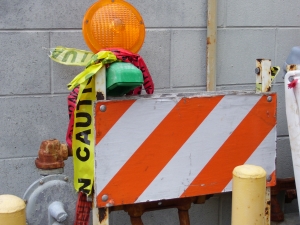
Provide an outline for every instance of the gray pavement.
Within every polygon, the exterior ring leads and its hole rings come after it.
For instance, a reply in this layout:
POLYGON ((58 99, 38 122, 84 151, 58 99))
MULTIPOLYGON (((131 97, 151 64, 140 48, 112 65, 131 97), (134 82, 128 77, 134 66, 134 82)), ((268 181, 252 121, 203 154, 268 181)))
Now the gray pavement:
POLYGON ((285 219, 284 221, 279 223, 275 222, 271 222, 271 225, 300 225, 300 222, 299 213, 291 213, 289 214, 285 214, 285 219))

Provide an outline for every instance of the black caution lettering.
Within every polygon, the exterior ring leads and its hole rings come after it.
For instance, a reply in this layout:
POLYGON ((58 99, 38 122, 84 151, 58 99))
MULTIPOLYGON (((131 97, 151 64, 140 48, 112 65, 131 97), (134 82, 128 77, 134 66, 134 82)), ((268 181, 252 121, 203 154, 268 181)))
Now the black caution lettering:
POLYGON ((88 160, 89 160, 90 154, 90 152, 88 148, 84 147, 85 156, 82 156, 81 153, 81 149, 79 146, 76 151, 76 156, 80 161, 84 162, 88 160))
POLYGON ((88 139, 88 135, 92 134, 91 133, 91 130, 89 130, 91 129, 80 132, 76 134, 76 140, 80 141, 85 144, 90 145, 90 140, 88 139))
POLYGON ((89 194, 90 191, 87 189, 86 188, 91 185, 91 181, 90 179, 78 178, 78 183, 82 183, 82 185, 79 189, 79 191, 83 192, 87 194, 89 194))
POLYGON ((78 112, 80 113, 76 113, 76 118, 85 118, 86 120, 86 122, 76 122, 76 125, 74 126, 79 127, 89 127, 91 124, 92 119, 90 114, 86 112, 78 112))
POLYGON ((92 88, 85 88, 82 93, 91 93, 92 92, 92 88))
POLYGON ((77 110, 79 110, 81 105, 92 105, 92 101, 90 100, 79 100, 77 104, 77 108, 76 106, 77 110))

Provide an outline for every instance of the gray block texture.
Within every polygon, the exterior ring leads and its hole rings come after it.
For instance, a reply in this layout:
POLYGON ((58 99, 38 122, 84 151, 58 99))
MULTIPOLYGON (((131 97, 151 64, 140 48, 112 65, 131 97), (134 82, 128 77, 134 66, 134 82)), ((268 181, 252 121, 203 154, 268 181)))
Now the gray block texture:
POLYGON ((253 26, 262 27, 279 26, 290 27, 299 26, 299 15, 297 10, 300 6, 300 1, 278 1, 266 0, 262 1, 256 0, 247 0, 243 1, 235 0, 227 0, 227 26, 249 27, 253 26))
POLYGON ((54 29, 81 28, 81 24, 83 16, 85 12, 91 4, 95 2, 95 1, 90 0, 83 2, 79 0, 69 1, 62 1, 58 0, 48 1, 38 1, 30 0, 26 1, 10 0, 2 0, 0 10, 0 29, 54 29))
POLYGON ((45 32, 32 31, 24 32, 8 32, 0 32, 0 41, 1 45, 0 58, 0 74, 2 87, 0 90, 0 95, 30 94, 50 93, 51 84, 50 81, 50 61, 45 50, 42 48, 49 48, 49 33, 45 32))
MULTIPOLYGON (((52 88, 53 93, 66 93, 71 92, 67 88, 67 84, 72 81, 75 76, 84 70, 84 67, 76 66, 71 66, 63 65, 51 60, 51 73, 53 81, 53 90, 52 88)), ((83 38, 82 31, 53 31, 50 34, 50 48, 54 48, 58 46, 64 46, 64 47, 80 49, 89 51, 89 49, 86 45, 83 38)))
POLYGON ((37 97, 33 96, 29 97, 18 97, 0 98, 0 114, 2 117, 0 121, 0 127, 5 128, 0 130, 1 141, 0 152, 0 159, 4 159, 36 156, 40 146, 41 141, 54 138, 58 139, 62 142, 65 142, 65 135, 68 123, 68 112, 66 96, 39 96, 37 97))

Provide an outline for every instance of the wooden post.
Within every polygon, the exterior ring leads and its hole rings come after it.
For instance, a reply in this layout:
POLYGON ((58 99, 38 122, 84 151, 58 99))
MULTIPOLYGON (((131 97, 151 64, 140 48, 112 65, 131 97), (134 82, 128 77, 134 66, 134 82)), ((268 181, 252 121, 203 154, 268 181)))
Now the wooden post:
MULTIPOLYGON (((106 67, 104 66, 96 73, 95 78, 95 83, 97 96, 97 100, 106 100, 106 67)), ((93 209, 93 225, 109 225, 109 208, 104 208, 98 209, 97 206, 96 202, 96 198, 94 196, 93 209)))

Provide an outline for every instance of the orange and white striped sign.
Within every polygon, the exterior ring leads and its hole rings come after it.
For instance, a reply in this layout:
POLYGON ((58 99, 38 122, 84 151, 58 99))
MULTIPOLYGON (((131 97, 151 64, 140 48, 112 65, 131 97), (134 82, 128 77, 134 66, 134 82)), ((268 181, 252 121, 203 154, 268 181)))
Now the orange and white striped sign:
POLYGON ((245 164, 254 164, 263 167, 272 180, 267 185, 271 186, 275 184, 276 133, 276 94, 256 94, 252 93, 236 94, 221 94, 208 95, 206 92, 205 96, 191 96, 175 95, 146 98, 116 100, 97 102, 95 110, 96 145, 95 150, 95 189, 98 207, 128 204, 165 199, 179 198, 231 191, 232 172, 235 166, 245 164), (99 110, 102 105, 106 105, 106 112, 99 110))

